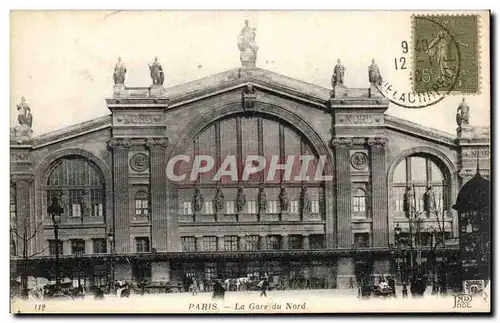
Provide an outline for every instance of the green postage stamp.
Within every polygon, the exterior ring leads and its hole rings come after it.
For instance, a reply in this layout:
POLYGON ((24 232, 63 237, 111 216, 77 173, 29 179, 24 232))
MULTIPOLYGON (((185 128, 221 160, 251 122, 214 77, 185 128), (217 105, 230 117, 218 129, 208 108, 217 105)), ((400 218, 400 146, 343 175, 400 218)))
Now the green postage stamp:
POLYGON ((480 66, 479 62, 478 15, 414 15, 412 19, 414 56, 413 67, 413 87, 416 92, 436 91, 442 93, 476 93, 480 91, 479 84, 480 66))

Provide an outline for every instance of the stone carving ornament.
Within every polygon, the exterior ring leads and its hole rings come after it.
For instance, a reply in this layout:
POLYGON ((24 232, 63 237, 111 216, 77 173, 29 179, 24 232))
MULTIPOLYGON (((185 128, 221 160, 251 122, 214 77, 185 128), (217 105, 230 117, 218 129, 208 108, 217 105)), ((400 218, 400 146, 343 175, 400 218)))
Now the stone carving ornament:
POLYGON ((366 168, 368 164, 368 158, 366 154, 362 152, 357 152, 353 154, 351 158, 351 165, 356 169, 360 170, 366 168))
POLYGON ((238 188, 238 191, 236 199, 236 208, 238 213, 240 213, 243 211, 246 204, 246 197, 243 191, 243 188, 239 187, 241 188, 238 188))
POLYGON ((194 210, 197 213, 202 211, 202 208, 204 203, 204 199, 199 188, 195 188, 195 189, 192 201, 194 210))
POLYGON ((216 190, 215 195, 213 201, 214 207, 216 212, 218 213, 224 210, 224 196, 222 191, 221 188, 217 187, 216 190))
POLYGON ((143 172, 147 170, 149 166, 149 159, 147 155, 143 153, 136 153, 131 157, 130 162, 130 166, 134 171, 139 172, 143 172))
POLYGON ((282 186, 280 191, 279 198, 281 210, 283 212, 287 212, 289 207, 289 198, 288 193, 285 186, 282 186))
POLYGON ((259 47, 257 45, 255 40, 256 36, 256 29, 249 26, 249 21, 245 19, 245 25, 243 29, 241 31, 238 37, 237 43, 239 50, 243 53, 257 53, 259 47))
POLYGON ((259 188, 258 197, 257 195, 258 203, 259 213, 265 213, 267 209, 267 196, 265 190, 263 186, 260 186, 259 188))
POLYGON ((306 187, 302 187, 300 195, 300 210, 302 215, 307 214, 309 214, 311 211, 311 199, 306 187))

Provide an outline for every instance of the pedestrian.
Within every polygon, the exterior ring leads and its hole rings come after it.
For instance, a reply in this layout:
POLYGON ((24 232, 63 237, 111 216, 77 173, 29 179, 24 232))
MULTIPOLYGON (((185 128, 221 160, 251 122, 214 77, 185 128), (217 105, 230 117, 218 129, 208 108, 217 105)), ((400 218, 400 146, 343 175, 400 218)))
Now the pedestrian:
POLYGON ((191 286, 192 294, 193 296, 197 295, 197 291, 198 287, 197 282, 195 278, 194 279, 193 277, 191 286))
POLYGON ((349 283, 348 288, 350 289, 354 288, 354 283, 352 278, 353 277, 349 278, 349 283))
POLYGON ((388 284, 391 290, 392 296, 395 297, 396 297, 396 293, 395 280, 393 277, 389 276, 388 275, 387 281, 388 279, 388 284))
POLYGON ((258 284, 261 285, 261 290, 260 297, 264 296, 267 297, 266 291, 268 290, 269 286, 269 282, 267 277, 266 277, 258 284))
POLYGON ((403 281, 402 284, 402 296, 403 298, 407 298, 408 296, 407 285, 406 281, 403 281))

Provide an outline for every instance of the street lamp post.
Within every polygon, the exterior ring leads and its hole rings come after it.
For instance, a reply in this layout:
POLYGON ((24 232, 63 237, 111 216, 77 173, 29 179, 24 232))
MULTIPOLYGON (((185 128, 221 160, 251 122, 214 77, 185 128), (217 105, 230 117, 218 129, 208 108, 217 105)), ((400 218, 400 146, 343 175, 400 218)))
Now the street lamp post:
POLYGON ((61 215, 64 211, 63 207, 59 204, 58 197, 52 197, 52 201, 51 205, 47 208, 47 212, 51 217, 53 225, 54 232, 55 246, 55 265, 56 291, 60 291, 60 280, 59 263, 60 247, 60 243, 58 235, 59 226, 61 217, 61 215))
POLYGON ((114 294, 115 292, 115 279, 114 260, 115 262, 114 256, 115 252, 114 237, 114 233, 110 232, 112 233, 108 233, 108 239, 110 243, 111 253, 111 258, 109 272, 110 270, 110 293, 114 294))

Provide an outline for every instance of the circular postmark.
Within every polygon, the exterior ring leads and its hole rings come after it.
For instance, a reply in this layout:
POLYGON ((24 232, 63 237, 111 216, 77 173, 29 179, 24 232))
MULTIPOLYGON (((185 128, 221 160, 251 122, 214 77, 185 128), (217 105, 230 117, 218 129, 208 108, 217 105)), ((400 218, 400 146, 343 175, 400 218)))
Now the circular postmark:
MULTIPOLYGON (((449 19, 447 21, 445 16, 413 16, 413 49, 413 62, 408 80, 411 86, 408 90, 386 80, 372 84, 381 95, 392 103, 401 107, 413 109, 423 108, 437 104, 455 89, 461 74, 461 41, 456 39, 455 33, 451 31, 449 19)), ((402 56, 394 59, 395 70, 405 71, 406 58, 402 56)), ((407 41, 402 41, 403 53, 410 53, 407 41)))

